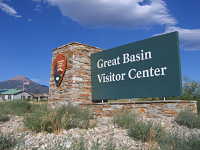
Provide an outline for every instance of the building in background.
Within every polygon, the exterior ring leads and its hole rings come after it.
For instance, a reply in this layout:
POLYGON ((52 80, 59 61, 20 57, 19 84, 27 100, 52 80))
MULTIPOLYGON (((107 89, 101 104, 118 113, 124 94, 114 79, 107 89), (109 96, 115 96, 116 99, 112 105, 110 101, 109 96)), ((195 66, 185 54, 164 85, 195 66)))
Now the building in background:
POLYGON ((49 100, 48 99, 49 95, 45 93, 41 94, 34 94, 34 95, 33 99, 39 101, 49 100))
POLYGON ((1 89, 0 92, 0 101, 16 100, 23 99, 29 99, 29 100, 33 99, 33 95, 32 94, 22 90, 16 89, 1 89))

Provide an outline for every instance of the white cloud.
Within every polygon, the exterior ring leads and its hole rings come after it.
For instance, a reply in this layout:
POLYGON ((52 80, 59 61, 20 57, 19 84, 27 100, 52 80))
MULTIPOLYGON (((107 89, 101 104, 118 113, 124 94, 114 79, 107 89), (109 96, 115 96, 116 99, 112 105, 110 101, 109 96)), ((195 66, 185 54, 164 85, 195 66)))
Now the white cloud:
POLYGON ((27 19, 28 22, 32 22, 32 19, 30 18, 27 19))
POLYGON ((176 31, 178 31, 179 32, 181 47, 182 48, 185 50, 200 50, 200 29, 186 29, 178 27, 172 26, 170 26, 166 28, 165 33, 176 31))
POLYGON ((83 25, 96 26, 101 26, 124 27, 128 27, 132 28, 147 27, 147 28, 154 25, 165 25, 166 28, 164 33, 172 32, 177 30, 179 32, 181 44, 181 48, 185 50, 200 50, 200 29, 186 29, 175 26, 177 22, 175 18, 171 16, 164 0, 31 0, 37 2, 48 3, 52 6, 56 7, 60 10, 62 14, 83 25))
POLYGON ((41 5, 39 4, 37 4, 34 9, 34 11, 38 11, 37 12, 41 11, 41 5))
POLYGON ((7 4, 2 1, 4 0, 0 0, 0 10, 1 10, 9 15, 10 15, 18 18, 23 16, 19 15, 18 15, 17 11, 13 8, 7 4))
POLYGON ((165 3, 163 0, 34 0, 32 1, 48 2, 50 5, 58 7, 62 14, 81 24, 85 25, 96 26, 104 26, 133 27, 131 28, 138 27, 148 27, 154 25, 172 25, 176 24, 176 21, 169 13, 165 3))

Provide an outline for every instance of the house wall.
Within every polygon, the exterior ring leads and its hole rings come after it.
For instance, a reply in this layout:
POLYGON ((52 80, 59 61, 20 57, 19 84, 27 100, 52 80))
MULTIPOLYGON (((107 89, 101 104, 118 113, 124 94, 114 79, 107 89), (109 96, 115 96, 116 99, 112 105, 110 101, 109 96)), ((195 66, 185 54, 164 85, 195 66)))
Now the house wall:
POLYGON ((31 98, 30 99, 33 99, 33 96, 31 94, 24 92, 20 93, 16 95, 13 95, 13 100, 22 99, 22 96, 24 96, 24 99, 29 99, 28 97, 30 96, 31 98))
POLYGON ((4 98, 7 100, 8 98, 8 94, 7 96, 6 94, 4 98))
POLYGON ((33 96, 31 94, 24 92, 20 93, 19 93, 15 95, 10 95, 11 99, 9 99, 9 95, 1 95, 0 97, 0 101, 11 100, 18 100, 22 99, 22 96, 24 96, 24 99, 33 99, 33 96))
POLYGON ((0 101, 3 101, 4 99, 4 95, 0 95, 0 101))
MULTIPOLYGON (((0 97, 0 101, 4 101, 9 99, 9 96, 7 95, 1 95, 0 97)), ((11 97, 12 99, 12 94, 11 97)))

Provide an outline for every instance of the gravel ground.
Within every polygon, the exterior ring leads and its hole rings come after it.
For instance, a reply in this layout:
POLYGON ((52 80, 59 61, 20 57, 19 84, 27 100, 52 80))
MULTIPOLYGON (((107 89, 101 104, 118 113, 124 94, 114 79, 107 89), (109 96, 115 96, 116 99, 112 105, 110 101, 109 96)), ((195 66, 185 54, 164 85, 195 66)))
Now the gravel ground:
MULTIPOLYGON (((98 141, 101 145, 105 145, 108 141, 112 141, 119 147, 124 147, 128 150, 148 150, 150 145, 147 143, 143 143, 139 141, 135 141, 127 136, 126 130, 119 128, 115 127, 112 122, 112 119, 108 117, 100 118, 97 119, 97 126, 94 128, 86 130, 87 129, 78 129, 62 130, 59 134, 51 133, 53 134, 43 133, 35 133, 28 130, 24 128, 23 123, 23 117, 11 117, 10 121, 4 123, 0 123, 0 131, 7 134, 11 134, 19 139, 18 144, 14 149, 15 150, 63 150, 69 148, 73 141, 79 140, 83 137, 89 149, 93 143, 98 141)), ((200 135, 200 129, 189 129, 186 127, 180 126, 175 123, 172 118, 167 118, 165 119, 142 119, 145 121, 152 121, 156 123, 161 123, 161 125, 165 127, 169 132, 173 133, 177 133, 182 137, 186 137, 191 134, 195 134, 200 135)))

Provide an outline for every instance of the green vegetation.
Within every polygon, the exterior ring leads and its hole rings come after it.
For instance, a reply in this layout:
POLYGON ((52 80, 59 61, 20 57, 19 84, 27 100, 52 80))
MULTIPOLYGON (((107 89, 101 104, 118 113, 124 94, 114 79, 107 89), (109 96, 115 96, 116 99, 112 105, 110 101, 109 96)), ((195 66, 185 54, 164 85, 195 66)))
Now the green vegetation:
POLYGON ((141 140, 142 142, 155 141, 161 137, 165 135, 164 129, 159 125, 153 125, 153 123, 151 122, 147 122, 139 121, 137 122, 128 128, 128 135, 136 140, 141 140))
POLYGON ((149 140, 150 138, 150 134, 151 134, 150 132, 152 128, 152 124, 150 123, 146 123, 139 121, 137 122, 132 124, 128 129, 128 136, 129 136, 135 139, 136 140, 142 140, 140 141, 145 142, 149 140))
POLYGON ((131 125, 135 123, 137 119, 137 115, 136 114, 132 112, 124 111, 125 112, 117 113, 118 114, 114 115, 113 120, 114 125, 118 125, 119 126, 126 129, 130 127, 131 125))
POLYGON ((5 122, 10 120, 9 116, 8 115, 0 114, 0 122, 5 122))
POLYGON ((158 142, 161 150, 199 150, 200 144, 200 137, 196 135, 191 135, 187 138, 181 138, 177 136, 178 133, 173 135, 171 134, 166 134, 166 136, 163 136, 165 137, 159 139, 158 142))
POLYGON ((200 100, 197 100, 197 109, 199 116, 200 114, 200 100))
POLYGON ((34 112, 26 115, 24 121, 26 127, 34 131, 38 132, 45 131, 50 133, 53 132, 58 132, 62 129, 80 128, 84 128, 86 129, 90 127, 90 121, 92 118, 92 116, 89 110, 87 109, 81 109, 80 107, 76 106, 69 105, 65 106, 55 109, 49 108, 45 105, 41 105, 36 109, 38 110, 34 112))
POLYGON ((87 147, 85 143, 86 143, 83 137, 79 138, 81 139, 75 140, 74 140, 72 144, 68 150, 87 150, 87 147))
POLYGON ((4 135, 4 134, 0 132, 0 150, 9 150, 14 147, 17 143, 16 139, 14 138, 10 135, 4 135))
POLYGON ((132 112, 124 112, 117 114, 113 117, 113 121, 115 125, 117 124, 118 126, 129 130, 127 131, 129 136, 136 140, 140 140, 144 142, 149 141, 153 141, 159 138, 165 134, 163 129, 162 129, 160 125, 153 125, 153 123, 151 122, 145 122, 138 120, 138 118, 136 114, 132 112))
MULTIPOLYGON (((157 148, 153 147, 154 150, 159 150, 157 149, 166 150, 199 150, 200 144, 200 136, 195 135, 191 135, 188 137, 184 137, 180 138, 177 133, 166 133, 164 129, 158 124, 154 124, 151 122, 144 122, 137 119, 136 115, 132 115, 134 114, 132 112, 126 113, 123 112, 123 113, 116 115, 113 120, 115 124, 116 124, 121 127, 127 129, 128 135, 129 136, 135 140, 140 140, 143 142, 151 142, 149 143, 155 142, 158 144, 157 148), (128 117, 123 120, 122 116, 126 115, 124 114, 127 114, 128 117), (133 116, 132 118, 130 117, 133 116), (129 121, 127 120, 130 119, 129 121)), ((197 115, 187 112, 183 112, 178 115, 181 115, 176 118, 176 119, 183 123, 182 121, 185 121, 184 124, 191 127, 195 126, 199 126, 200 124, 193 121, 196 119, 197 115), (190 124, 188 123, 193 122, 190 124)))
MULTIPOLYGON (((99 143, 99 140, 96 141, 92 143, 92 145, 90 149, 91 150, 127 150, 127 147, 121 147, 123 146, 117 147, 116 145, 113 141, 113 138, 110 139, 103 144, 104 143, 99 143)), ((83 137, 79 138, 81 139, 75 140, 74 141, 69 149, 66 150, 89 150, 89 149, 86 144, 87 143, 83 137)))
POLYGON ((188 100, 200 100, 200 83, 195 81, 189 80, 191 79, 184 78, 183 80, 183 84, 182 95, 178 97, 168 97, 168 99, 173 99, 188 100))
MULTIPOLYGON (((90 127, 92 127, 91 122, 90 122, 92 118, 93 117, 88 109, 82 109, 79 107, 70 105, 61 107, 56 109, 48 108, 48 105, 44 104, 33 104, 29 102, 20 100, 16 100, 18 101, 14 101, 4 102, 0 103, 0 122, 4 122, 9 120, 8 114, 9 115, 13 115, 24 116, 24 123, 26 127, 34 131, 39 132, 43 131, 50 132, 58 132, 62 129, 80 128, 84 128, 86 129, 90 127)), ((94 122, 93 125, 94 127, 94 122)))
POLYGON ((35 105, 31 104, 28 102, 24 100, 25 101, 21 100, 17 100, 13 101, 5 102, 0 103, 0 114, 5 115, 9 114, 12 115, 16 115, 21 116, 25 114, 25 113, 29 113, 33 112, 36 107, 35 105))
POLYGON ((193 81, 187 81, 189 82, 185 82, 183 86, 183 96, 182 94, 183 99, 189 99, 196 100, 200 99, 200 83, 193 81))
POLYGON ((180 112, 175 119, 175 120, 179 125, 183 125, 188 127, 189 128, 199 128, 200 130, 200 115, 198 115, 192 112, 186 111, 182 112, 180 112))

